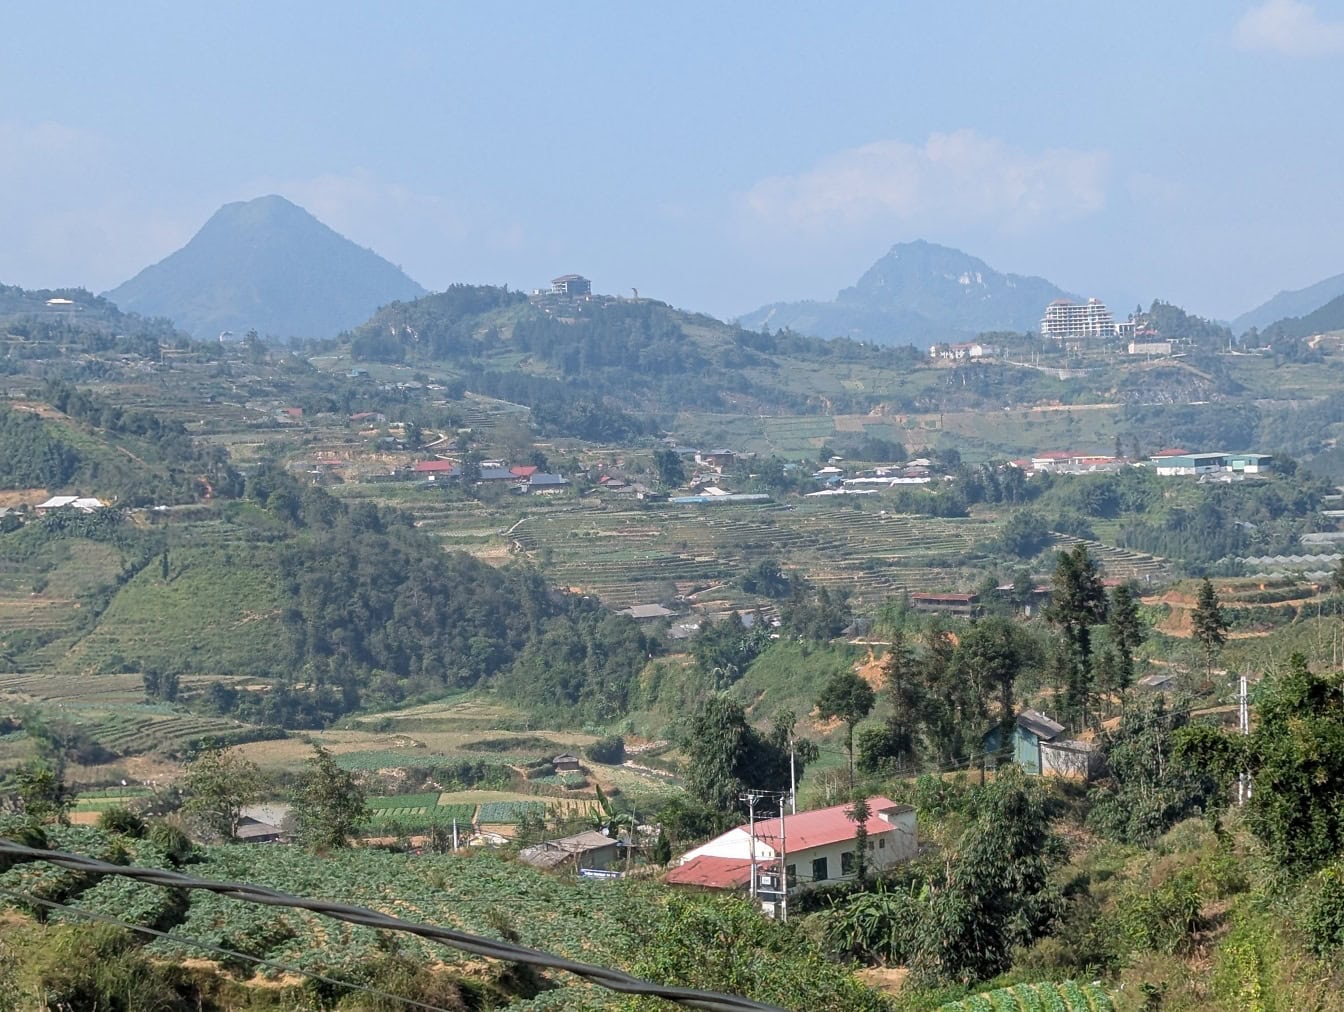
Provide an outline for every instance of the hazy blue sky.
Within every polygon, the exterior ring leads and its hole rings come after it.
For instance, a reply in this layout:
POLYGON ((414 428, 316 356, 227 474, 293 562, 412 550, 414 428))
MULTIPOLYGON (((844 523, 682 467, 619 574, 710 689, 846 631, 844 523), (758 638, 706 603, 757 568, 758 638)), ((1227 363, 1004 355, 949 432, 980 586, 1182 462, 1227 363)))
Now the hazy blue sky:
POLYGON ((222 202, 279 192, 436 290, 458 280, 531 288, 570 270, 590 276, 600 292, 629 290, 727 317, 779 298, 832 297, 894 243, 919 237, 960 247, 1004 271, 1035 274, 1118 305, 1160 296, 1202 313, 1230 317, 1274 294, 1344 270, 1344 1, 1130 2, 616 3, 347 3, 60 3, 5 4, 0 27, 0 282, 106 290, 183 244, 222 202))

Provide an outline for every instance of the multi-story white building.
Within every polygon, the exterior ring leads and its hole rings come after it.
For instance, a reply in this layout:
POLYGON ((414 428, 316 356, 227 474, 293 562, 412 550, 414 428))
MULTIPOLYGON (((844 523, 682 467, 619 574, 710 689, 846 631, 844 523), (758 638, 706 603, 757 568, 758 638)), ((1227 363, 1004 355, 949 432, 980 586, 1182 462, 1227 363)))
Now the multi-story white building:
POLYGON ((1086 303, 1080 304, 1062 299, 1050 303, 1041 322, 1041 333, 1043 337, 1057 339, 1114 337, 1118 331, 1110 310, 1099 299, 1089 298, 1086 303))

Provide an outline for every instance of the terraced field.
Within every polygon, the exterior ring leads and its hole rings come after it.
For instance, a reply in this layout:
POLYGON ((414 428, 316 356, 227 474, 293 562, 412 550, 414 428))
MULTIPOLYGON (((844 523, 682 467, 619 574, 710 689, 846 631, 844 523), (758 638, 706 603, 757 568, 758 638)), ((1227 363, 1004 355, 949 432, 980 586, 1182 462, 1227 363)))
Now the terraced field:
POLYGON ((1165 559, 1139 552, 1107 545, 1095 540, 1083 539, 1070 535, 1056 534, 1054 544, 1059 551, 1068 550, 1078 544, 1085 544, 1089 553, 1100 564, 1104 577, 1133 580, 1142 585, 1152 583, 1165 583, 1172 579, 1173 569, 1165 559))
POLYGON ((715 611, 764 604, 726 586, 762 557, 778 557, 815 584, 849 591, 858 605, 871 605, 903 590, 952 589, 967 581, 964 569, 982 556, 980 547, 994 538, 997 528, 993 520, 941 519, 889 514, 875 508, 851 509, 805 505, 791 509, 773 503, 756 506, 663 506, 643 510, 579 506, 528 516, 507 534, 515 550, 538 562, 557 583, 598 597, 613 608, 664 600, 680 593, 715 611))

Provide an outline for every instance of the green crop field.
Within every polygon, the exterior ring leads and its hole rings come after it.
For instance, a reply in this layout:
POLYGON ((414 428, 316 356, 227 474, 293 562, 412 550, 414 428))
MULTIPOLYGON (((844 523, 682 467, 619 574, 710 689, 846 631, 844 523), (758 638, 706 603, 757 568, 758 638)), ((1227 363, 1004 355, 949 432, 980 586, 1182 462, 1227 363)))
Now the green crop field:
POLYGON ((939 1012, 1110 1012, 1116 1007, 1108 992, 1096 983, 1062 982, 1022 983, 972 996, 940 1006, 939 1012))
POLYGON ((144 663, 172 669, 187 659, 190 669, 200 672, 271 674, 286 651, 285 635, 279 620, 280 594, 272 553, 266 546, 252 547, 241 543, 172 551, 169 582, 164 582, 157 566, 147 567, 125 586, 108 607, 98 626, 63 657, 58 669, 73 672, 115 671, 120 658, 134 657, 144 663), (172 623, 163 622, 164 615, 173 615, 172 623))

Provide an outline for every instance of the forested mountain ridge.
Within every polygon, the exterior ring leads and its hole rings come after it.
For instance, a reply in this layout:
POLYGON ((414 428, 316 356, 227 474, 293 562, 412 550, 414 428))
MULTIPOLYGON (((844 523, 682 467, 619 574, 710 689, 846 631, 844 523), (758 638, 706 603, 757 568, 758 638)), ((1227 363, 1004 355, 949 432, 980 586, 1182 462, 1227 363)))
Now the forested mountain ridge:
POLYGON ((1265 329, 1262 334, 1263 339, 1270 342, 1282 339, 1300 339, 1332 331, 1344 330, 1344 294, 1333 299, 1317 309, 1303 316, 1281 319, 1265 329))
POLYGON ((223 205, 185 246, 104 295, 126 310, 168 317, 198 339, 213 339, 226 330, 240 335, 249 330, 277 337, 326 338, 363 320, 382 304, 423 294, 424 289, 385 259, 341 236, 301 208, 277 195, 223 205))
POLYGON ((1259 306, 1242 314, 1231 321, 1231 328, 1238 336, 1253 327, 1262 330, 1270 325, 1286 319, 1306 316, 1344 294, 1344 274, 1338 274, 1301 289, 1280 292, 1259 306))
MULTIPOLYGON (((790 333, 770 334, 751 331, 649 299, 598 298, 557 306, 534 303, 521 293, 485 286, 458 285, 415 301, 389 305, 344 336, 355 361, 414 364, 434 362, 457 367, 467 390, 528 404, 543 415, 581 403, 649 415, 669 415, 681 410, 803 412, 823 410, 825 405, 801 375, 826 363, 855 363, 897 371, 920 360, 914 348, 871 348, 846 340, 826 341, 790 333)), ((625 427, 636 434, 653 430, 632 416, 625 427)))
POLYGON ((999 273, 980 260, 961 251, 920 240, 895 245, 852 286, 841 291, 832 302, 784 302, 767 305, 738 319, 748 329, 784 327, 822 337, 842 336, 885 344, 912 343, 925 347, 936 342, 969 338, 986 331, 1035 331, 1046 306, 1055 299, 1076 298, 1043 278, 999 273))

